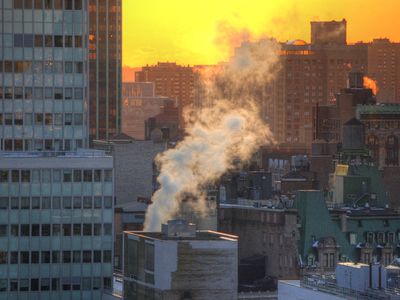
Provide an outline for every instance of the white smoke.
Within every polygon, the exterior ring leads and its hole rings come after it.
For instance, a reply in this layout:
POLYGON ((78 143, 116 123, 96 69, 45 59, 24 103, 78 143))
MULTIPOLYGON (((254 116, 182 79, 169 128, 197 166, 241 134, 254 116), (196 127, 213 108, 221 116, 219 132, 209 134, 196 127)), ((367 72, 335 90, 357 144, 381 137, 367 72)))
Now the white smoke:
POLYGON ((259 94, 271 80, 277 69, 279 54, 279 44, 273 40, 264 40, 254 43, 244 43, 229 63, 202 74, 204 79, 205 89, 204 101, 211 104, 199 110, 187 110, 187 135, 176 147, 161 154, 156 158, 160 168, 158 180, 160 187, 152 197, 152 203, 147 209, 144 231, 160 231, 161 224, 172 218, 177 217, 182 202, 188 193, 197 199, 193 203, 193 208, 200 213, 205 213, 207 209, 203 187, 218 180, 223 174, 232 169, 237 161, 246 162, 261 146, 273 143, 273 138, 268 126, 262 120, 256 99, 259 94))

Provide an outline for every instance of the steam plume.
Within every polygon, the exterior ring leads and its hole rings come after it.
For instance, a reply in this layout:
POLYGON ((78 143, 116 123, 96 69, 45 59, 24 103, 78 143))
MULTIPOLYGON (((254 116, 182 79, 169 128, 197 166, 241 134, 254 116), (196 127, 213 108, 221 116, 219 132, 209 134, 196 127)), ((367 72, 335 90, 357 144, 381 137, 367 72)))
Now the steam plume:
POLYGON ((374 95, 377 95, 377 93, 379 90, 377 85, 377 81, 370 78, 366 76, 364 76, 363 79, 363 84, 365 88, 367 88, 371 89, 374 95))
POLYGON ((192 207, 201 214, 207 211, 203 187, 216 181, 226 172, 232 169, 237 161, 245 162, 249 160, 254 152, 262 145, 273 143, 273 138, 268 126, 264 123, 260 114, 257 98, 271 79, 277 69, 279 54, 279 44, 273 40, 263 40, 255 43, 243 43, 229 63, 211 69, 204 69, 201 74, 204 86, 203 100, 210 104, 199 110, 188 109, 186 113, 187 135, 176 147, 165 152, 157 157, 157 162, 160 168, 160 174, 157 180, 160 184, 160 189, 156 191, 146 214, 144 230, 149 231, 158 231, 162 223, 177 216, 182 201, 187 193, 196 198, 192 207))

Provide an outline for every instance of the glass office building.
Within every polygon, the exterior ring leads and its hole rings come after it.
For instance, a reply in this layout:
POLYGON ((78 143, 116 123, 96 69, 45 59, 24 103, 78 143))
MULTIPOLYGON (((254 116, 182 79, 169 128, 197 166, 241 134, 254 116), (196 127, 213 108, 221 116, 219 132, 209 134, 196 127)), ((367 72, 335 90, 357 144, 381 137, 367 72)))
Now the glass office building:
POLYGON ((84 150, 88 145, 88 92, 89 88, 88 43, 88 0, 0 0, 0 171, 0 299, 101 299, 104 291, 111 289, 112 282, 113 232, 113 165, 112 158, 97 150, 84 150))
POLYGON ((121 112, 122 90, 122 37, 121 33, 122 29, 122 0, 89 0, 89 40, 90 88, 89 92, 90 120, 89 125, 90 141, 102 139, 110 139, 121 131, 121 112))

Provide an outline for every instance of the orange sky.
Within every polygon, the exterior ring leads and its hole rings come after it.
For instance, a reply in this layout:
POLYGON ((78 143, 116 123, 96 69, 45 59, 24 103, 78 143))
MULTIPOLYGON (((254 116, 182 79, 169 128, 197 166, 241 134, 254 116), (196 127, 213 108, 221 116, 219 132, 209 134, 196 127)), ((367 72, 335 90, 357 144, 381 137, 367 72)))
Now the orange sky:
POLYGON ((239 32, 245 35, 249 32, 254 36, 271 36, 283 41, 300 38, 309 41, 309 21, 314 20, 340 20, 346 17, 348 24, 348 42, 369 41, 376 37, 387 37, 394 41, 400 41, 400 0, 384 0, 380 1, 362 0, 149 0, 143 1, 123 0, 123 64, 134 67, 157 63, 157 61, 175 61, 181 64, 211 64, 228 59, 230 51, 224 42, 235 32, 239 32))

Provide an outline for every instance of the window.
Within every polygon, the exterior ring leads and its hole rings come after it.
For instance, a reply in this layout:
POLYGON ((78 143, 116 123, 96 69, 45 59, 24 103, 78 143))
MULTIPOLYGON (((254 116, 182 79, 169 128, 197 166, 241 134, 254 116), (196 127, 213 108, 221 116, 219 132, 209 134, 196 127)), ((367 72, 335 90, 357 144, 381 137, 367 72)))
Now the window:
POLYGON ((87 196, 83 198, 83 208, 86 209, 91 209, 92 207, 92 199, 91 197, 87 197, 87 196))
POLYGON ((81 263, 81 251, 73 251, 73 263, 81 263))
POLYGON ((64 125, 67 126, 68 126, 72 125, 72 114, 70 113, 66 113, 64 117, 64 125))
POLYGON ((76 209, 81 209, 82 206, 81 197, 74 197, 73 200, 73 208, 76 209))
POLYGON ((82 36, 75 36, 75 48, 82 48, 83 44, 82 43, 82 36))
POLYGON ((29 279, 20 279, 20 289, 18 290, 23 291, 29 291, 29 279))
POLYGON ((71 0, 64 0, 64 8, 67 10, 72 10, 73 8, 73 1, 71 0))
POLYGON ((53 7, 53 0, 44 0, 44 5, 45 9, 52 9, 53 7))
POLYGON ((94 277, 93 280, 93 290, 97 290, 101 289, 101 278, 99 277, 94 277))
POLYGON ((31 9, 33 8, 32 1, 33 0, 24 0, 24 8, 27 9, 31 9))
POLYGON ((12 170, 11 173, 11 181, 14 182, 19 182, 20 180, 20 174, 19 170, 12 170))
POLYGON ((60 235, 61 231, 61 225, 59 224, 53 224, 52 227, 53 236, 57 236, 60 235))
POLYGON ((50 263, 50 251, 42 251, 41 254, 41 261, 42 265, 44 263, 50 263))
POLYGON ((71 224, 63 224, 63 235, 66 236, 71 236, 71 224))
POLYGON ((82 235, 81 234, 81 226, 82 228, 81 224, 73 224, 73 235, 78 236, 82 235))
POLYGON ((21 34, 15 34, 14 37, 14 47, 23 47, 23 35, 21 34))
POLYGON ((31 291, 38 291, 39 289, 39 279, 31 279, 31 291))
POLYGON ((30 225, 28 224, 21 224, 21 236, 29 236, 30 234, 30 225))
POLYGON ((72 180, 72 170, 64 170, 63 173, 63 182, 71 182, 72 180))
POLYGON ((23 9, 23 0, 14 0, 14 9, 23 9))
POLYGON ((18 237, 19 235, 19 225, 17 224, 13 224, 12 226, 11 224, 10 232, 11 236, 18 237))
POLYGON ((40 197, 32 197, 32 203, 31 208, 34 209, 40 209, 40 197))
POLYGON ((0 209, 4 209, 4 210, 8 209, 9 205, 9 201, 8 197, 0 197, 0 209))
MULTIPOLYGON (((74 116, 74 125, 78 126, 83 124, 83 114, 79 113, 75 113, 74 116)), ((101 181, 101 174, 100 172, 100 178, 99 176, 100 180, 98 181, 101 181)), ((100 169, 99 171, 101 171, 100 169)))
POLYGON ((63 47, 63 36, 56 36, 58 35, 54 36, 54 43, 55 47, 63 47))
POLYGON ((92 182, 92 170, 84 170, 83 173, 83 177, 85 182, 92 182))
POLYGON ((63 263, 71 263, 71 252, 69 251, 63 251, 63 263))
POLYGON ((82 280, 82 290, 91 290, 91 278, 89 277, 84 277, 82 280))
POLYGON ((55 263, 60 263, 60 252, 58 251, 52 251, 52 261, 53 265, 55 263))
POLYGON ((50 224, 42 224, 41 227, 41 235, 44 236, 50 236, 50 224))
POLYGON ((34 43, 34 36, 31 34, 24 34, 24 47, 33 47, 34 43))
POLYGON ((64 91, 64 99, 67 100, 71 100, 72 98, 72 88, 65 88, 64 91))
POLYGON ((75 73, 81 74, 82 72, 83 74, 83 63, 81 62, 75 62, 75 71, 74 69, 75 73))
POLYGON ((52 202, 52 209, 60 209, 61 207, 61 198, 59 197, 53 197, 52 202))
POLYGON ((100 197, 94 197, 94 208, 98 209, 99 207, 101 210, 102 206, 102 198, 100 197))
POLYGON ((93 229, 94 232, 93 235, 98 236, 102 235, 101 234, 101 230, 102 232, 101 228, 102 228, 101 224, 94 224, 93 229))
POLYGON ((96 250, 94 251, 93 252, 93 263, 101 263, 101 251, 96 250))
POLYGON ((83 99, 83 89, 81 88, 75 88, 74 91, 74 97, 76 100, 80 100, 83 99))
POLYGON ((27 251, 23 251, 21 252, 20 253, 20 260, 21 264, 29 264, 29 252, 27 251))
POLYGON ((8 262, 8 252, 4 251, 0 251, 0 264, 7 264, 8 262))
POLYGON ((108 223, 104 224, 104 235, 112 235, 112 225, 111 223, 108 223))
POLYGON ((41 291, 49 291, 50 289, 50 279, 48 278, 42 278, 41 281, 41 291))
POLYGON ((39 252, 37 251, 32 251, 31 254, 31 263, 34 264, 38 264, 39 262, 39 252))
POLYGON ((73 173, 74 182, 81 182, 82 178, 81 174, 81 170, 74 170, 73 173))
POLYGON ((39 236, 40 232, 40 225, 38 224, 32 224, 32 230, 31 228, 32 232, 31 235, 34 236, 39 236))
POLYGON ((92 252, 90 251, 83 251, 83 263, 91 263, 92 261, 92 252))
POLYGON ((0 182, 4 182, 7 183, 8 181, 9 175, 9 171, 7 170, 0 170, 0 182))
POLYGON ((104 277, 103 280, 104 289, 109 289, 107 290, 111 289, 112 285, 111 283, 112 281, 110 277, 104 277))
POLYGON ((46 35, 45 38, 45 47, 53 47, 53 36, 51 35, 46 35))
POLYGON ((55 114, 54 115, 54 125, 57 126, 61 126, 63 121, 62 119, 62 115, 61 113, 57 113, 55 114))
POLYGON ((66 209, 71 209, 72 207, 72 198, 70 197, 63 197, 63 208, 66 209))
POLYGON ((35 125, 39 126, 43 125, 43 114, 41 113, 35 113, 35 125))
POLYGON ((113 181, 112 180, 112 170, 104 170, 104 181, 109 182, 113 181))
POLYGON ((0 225, 0 236, 2 236, 3 237, 8 235, 8 225, 0 225))
POLYGON ((12 197, 11 200, 11 209, 19 209, 19 198, 17 197, 12 197))
POLYGON ((64 36, 64 46, 69 48, 73 47, 73 37, 71 36, 64 36))
POLYGON ((41 208, 44 209, 50 209, 51 205, 51 198, 49 197, 42 197, 42 204, 41 208))
POLYGON ((92 224, 83 224, 83 234, 84 236, 88 236, 92 235, 92 224))
POLYGON ((112 208, 112 197, 104 197, 104 208, 112 208))
POLYGON ((30 198, 28 197, 22 197, 21 200, 21 209, 30 209, 30 198))
POLYGON ((18 256, 19 258, 18 254, 20 254, 16 251, 14 251, 10 253, 10 264, 18 264, 19 261, 18 256))
POLYGON ((25 94, 24 98, 27 99, 32 99, 32 88, 28 87, 25 87, 24 92, 25 92, 24 96, 25 94))
POLYGON ((62 100, 63 98, 63 89, 61 88, 54 88, 54 99, 58 100, 62 100))
POLYGON ((75 4, 74 9, 77 10, 81 10, 82 8, 82 0, 75 0, 75 4))
MULTIPOLYGON (((111 259, 112 261, 111 256, 112 256, 111 253, 113 253, 109 250, 104 250, 103 253, 103 262, 106 263, 111 263, 111 259)), ((154 256, 154 253, 153 254, 154 256)))
POLYGON ((65 73, 72 73, 73 71, 72 62, 65 62, 65 73))
POLYGON ((43 47, 44 43, 43 44, 44 39, 43 41, 43 35, 35 35, 34 40, 34 46, 37 47, 43 47))
POLYGON ((52 278, 51 285, 52 292, 53 291, 60 290, 60 279, 58 278, 52 278))
POLYGON ((10 291, 18 291, 18 280, 16 279, 10 279, 10 291))

